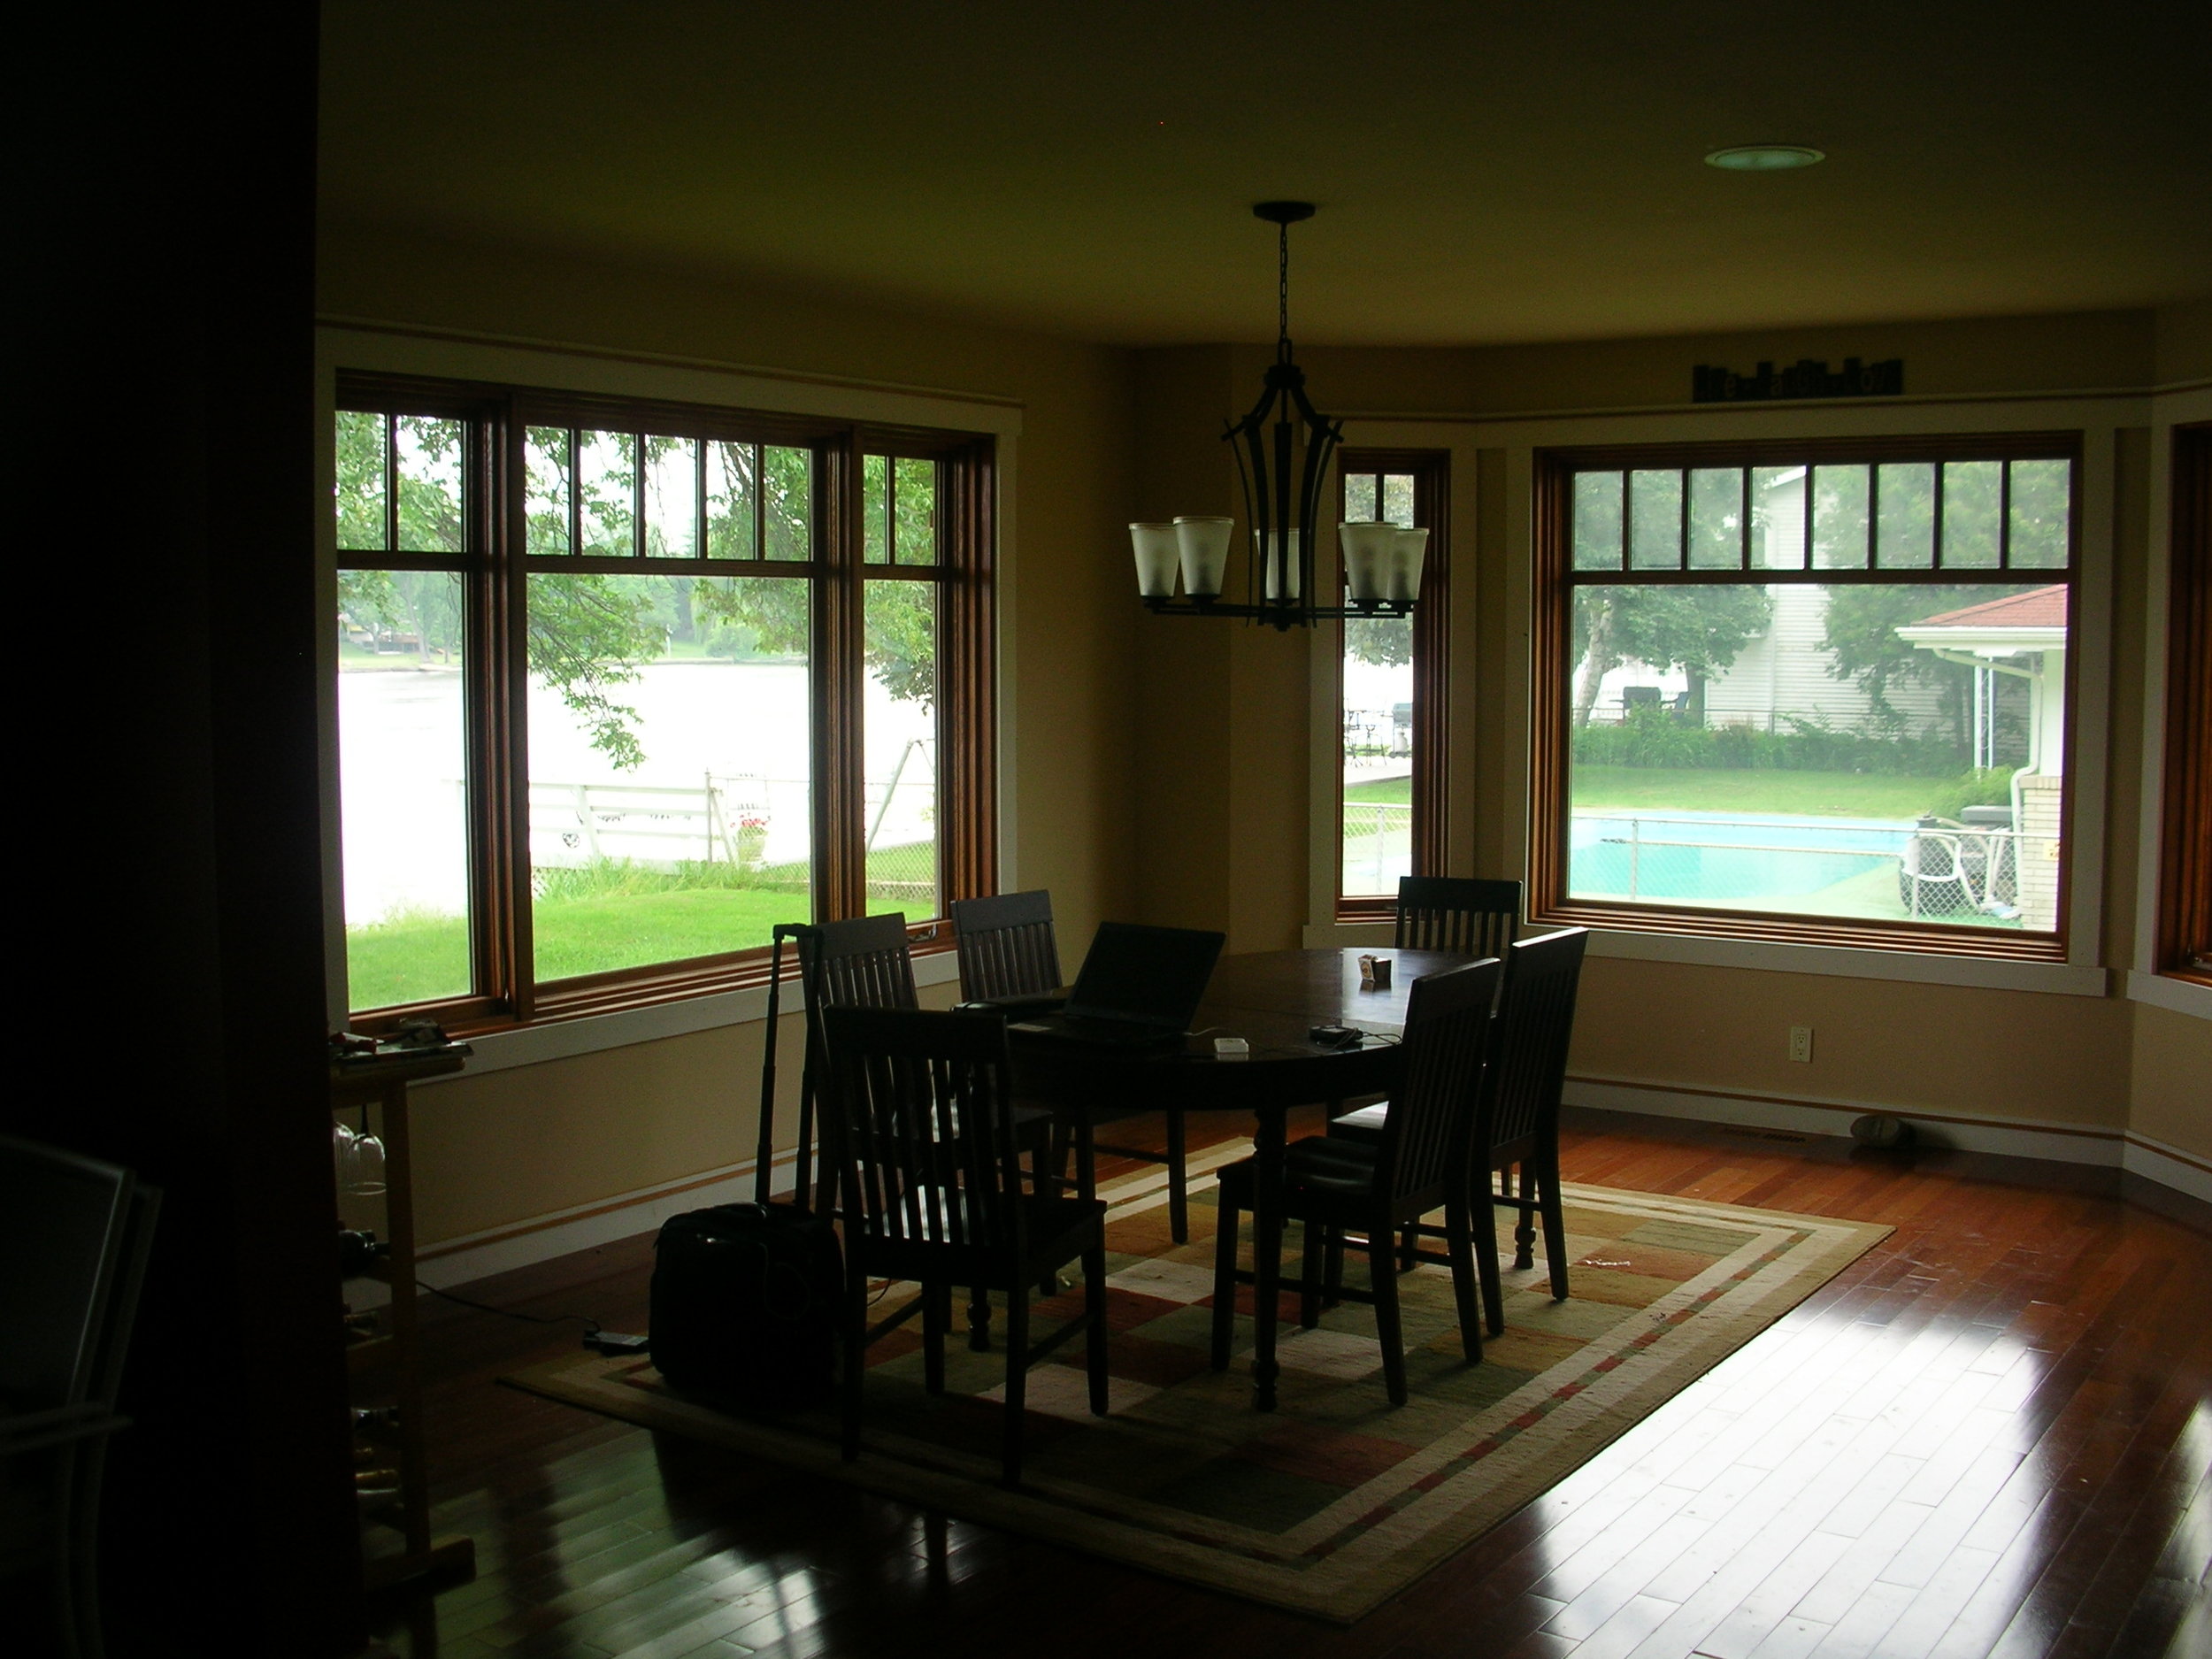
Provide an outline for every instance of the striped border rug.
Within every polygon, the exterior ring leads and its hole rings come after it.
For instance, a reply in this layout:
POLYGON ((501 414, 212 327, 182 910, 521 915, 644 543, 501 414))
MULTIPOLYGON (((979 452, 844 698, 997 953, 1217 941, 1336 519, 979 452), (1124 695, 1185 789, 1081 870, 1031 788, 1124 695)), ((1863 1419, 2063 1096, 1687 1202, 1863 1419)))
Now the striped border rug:
MULTIPOLYGON (((1425 1265, 1401 1280, 1411 1399, 1401 1409, 1386 1401, 1371 1310, 1348 1302, 1302 1332, 1286 1296, 1277 1412, 1249 1409, 1249 1290, 1240 1291, 1239 1361, 1225 1374, 1206 1363, 1211 1304, 1212 1182, 1194 1183, 1190 1244, 1173 1246, 1165 1225, 1164 1171, 1151 1171, 1108 1187, 1112 1379, 1108 1417, 1088 1416, 1079 1340, 1031 1372, 1025 1486, 1011 1492, 996 1484, 1003 1356, 949 1343, 946 1394, 923 1390, 918 1337, 904 1327, 871 1349, 864 1455, 853 1464, 841 1460, 833 1411, 740 1418, 673 1394, 644 1359, 595 1356, 543 1365, 505 1379, 524 1389, 666 1433, 688 1436, 1271 1605, 1345 1624, 1354 1621, 1555 1483, 1786 1313, 1886 1235, 1882 1226, 1571 1184, 1564 1191, 1571 1297, 1550 1301, 1546 1264, 1506 1275, 1508 1327, 1473 1368, 1463 1362, 1447 1272, 1425 1265)), ((1079 1303, 1071 1291, 1039 1309, 1038 1330, 1079 1303)), ((1191 1161, 1194 1177, 1240 1154, 1232 1147, 1191 1161)), ((1364 1259, 1349 1256, 1349 1282, 1363 1284, 1364 1259)), ((1285 1255, 1294 1275, 1295 1230, 1285 1255)))

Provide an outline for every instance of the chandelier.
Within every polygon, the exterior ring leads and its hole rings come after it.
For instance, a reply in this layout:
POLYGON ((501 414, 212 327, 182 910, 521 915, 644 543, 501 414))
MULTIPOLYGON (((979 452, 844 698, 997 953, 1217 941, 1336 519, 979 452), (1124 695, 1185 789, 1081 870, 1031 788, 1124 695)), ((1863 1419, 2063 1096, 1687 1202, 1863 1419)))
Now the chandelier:
POLYGON ((1259 400, 1243 419, 1225 421, 1224 435, 1237 458, 1249 531, 1245 603, 1221 598, 1235 520, 1223 516, 1186 515, 1169 522, 1130 525, 1141 597, 1154 614, 1233 618, 1265 623, 1281 630, 1350 618, 1409 616, 1417 595, 1428 532, 1379 521, 1340 522, 1334 526, 1342 556, 1344 603, 1316 604, 1316 559, 1325 522, 1323 499, 1342 425, 1317 411, 1306 394, 1304 373, 1294 363, 1288 324, 1288 227, 1314 215, 1312 203, 1273 200, 1255 205, 1255 216, 1279 227, 1279 339, 1259 400), (1175 596, 1179 571, 1183 595, 1175 596))

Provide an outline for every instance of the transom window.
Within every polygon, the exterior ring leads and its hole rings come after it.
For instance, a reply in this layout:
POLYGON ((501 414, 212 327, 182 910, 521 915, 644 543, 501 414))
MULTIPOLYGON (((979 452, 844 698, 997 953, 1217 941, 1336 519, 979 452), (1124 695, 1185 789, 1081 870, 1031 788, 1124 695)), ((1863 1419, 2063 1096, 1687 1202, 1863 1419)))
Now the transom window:
POLYGON ((898 910, 918 926, 941 915, 946 895, 988 890, 992 792, 988 442, 956 434, 875 433, 722 411, 359 380, 344 384, 337 425, 339 736, 349 1003, 357 1011, 431 1006, 462 1023, 586 1011, 747 982, 776 923, 898 910))
POLYGON ((2075 586, 2074 439, 2069 434, 1981 439, 1552 452, 1541 457, 1535 891, 1542 916, 1606 925, 2022 956, 2061 955, 2065 889, 2070 641, 2075 586))

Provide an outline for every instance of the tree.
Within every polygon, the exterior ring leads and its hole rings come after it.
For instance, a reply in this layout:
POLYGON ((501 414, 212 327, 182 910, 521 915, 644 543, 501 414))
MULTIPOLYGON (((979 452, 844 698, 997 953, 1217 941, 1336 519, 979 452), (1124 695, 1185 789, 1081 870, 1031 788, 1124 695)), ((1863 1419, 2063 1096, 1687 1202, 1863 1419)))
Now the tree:
POLYGON ((1573 619, 1575 655, 1583 666, 1574 701, 1577 725, 1587 725, 1604 675, 1624 662, 1638 661, 1662 671, 1678 668, 1698 681, 1724 671, 1751 640, 1765 631, 1771 619, 1771 600, 1762 588, 1747 585, 1584 587, 1577 591, 1573 619))
POLYGON ((1344 646, 1347 656, 1363 664, 1383 667, 1405 666, 1412 662, 1412 625, 1410 618, 1353 618, 1344 622, 1344 646))

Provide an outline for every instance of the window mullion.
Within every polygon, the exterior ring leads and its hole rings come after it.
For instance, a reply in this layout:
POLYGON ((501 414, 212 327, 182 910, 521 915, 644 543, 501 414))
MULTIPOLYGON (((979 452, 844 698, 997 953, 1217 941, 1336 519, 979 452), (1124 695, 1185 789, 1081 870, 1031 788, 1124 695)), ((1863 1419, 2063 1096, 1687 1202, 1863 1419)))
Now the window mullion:
MULTIPOLYGON (((485 666, 473 702, 482 710, 486 733, 479 747, 486 778, 478 836, 488 892, 485 906, 483 972, 487 994, 505 1001, 518 1021, 531 1018, 534 1002, 530 872, 527 746, 528 625, 526 565, 526 493, 523 487, 526 434, 520 421, 506 421, 496 452, 506 464, 495 481, 493 510, 482 520, 493 532, 479 559, 487 611, 485 666)), ((571 512, 575 496, 573 435, 570 439, 571 512)))
POLYGON ((816 637, 820 664, 814 687, 818 918, 827 920, 865 914, 864 731, 864 527, 860 497, 861 471, 856 434, 849 434, 817 449, 818 546, 814 552, 826 572, 818 588, 816 637))

